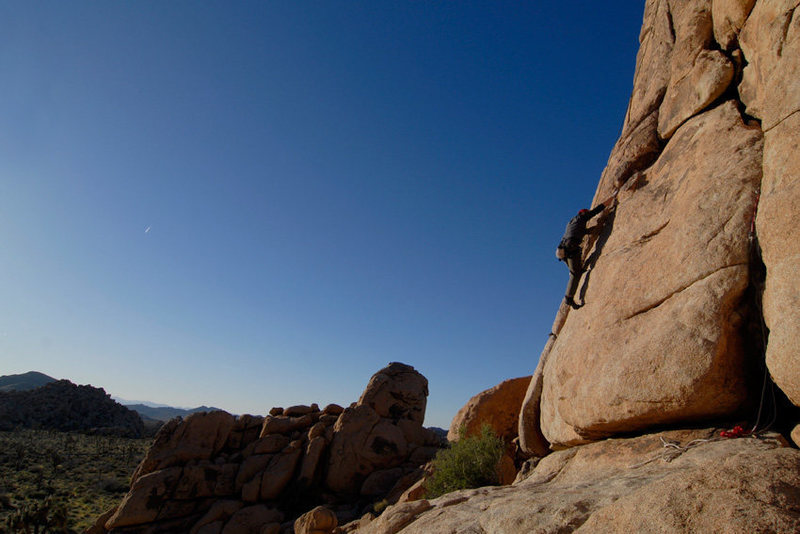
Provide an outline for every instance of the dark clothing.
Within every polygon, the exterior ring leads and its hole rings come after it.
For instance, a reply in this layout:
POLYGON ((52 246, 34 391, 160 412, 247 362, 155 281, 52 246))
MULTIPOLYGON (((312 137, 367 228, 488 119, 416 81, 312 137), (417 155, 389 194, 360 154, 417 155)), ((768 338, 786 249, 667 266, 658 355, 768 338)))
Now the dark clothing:
POLYGON ((569 256, 575 249, 579 249, 583 238, 586 233, 586 227, 589 220, 596 215, 603 211, 606 207, 602 204, 599 205, 593 209, 576 215, 569 221, 566 227, 565 232, 559 245, 559 248, 564 248, 569 256))
POLYGON ((605 208, 604 204, 600 204, 593 209, 579 213, 570 220, 567 225, 563 236, 558 248, 564 249, 564 259, 570 272, 570 275, 565 294, 568 302, 571 302, 577 290, 582 273, 582 257, 581 244, 586 232, 586 227, 589 220, 596 215, 602 212, 605 208))
POLYGON ((567 286, 564 297, 573 298, 577 290, 582 272, 582 258, 579 250, 578 254, 567 256, 565 261, 570 273, 567 286))

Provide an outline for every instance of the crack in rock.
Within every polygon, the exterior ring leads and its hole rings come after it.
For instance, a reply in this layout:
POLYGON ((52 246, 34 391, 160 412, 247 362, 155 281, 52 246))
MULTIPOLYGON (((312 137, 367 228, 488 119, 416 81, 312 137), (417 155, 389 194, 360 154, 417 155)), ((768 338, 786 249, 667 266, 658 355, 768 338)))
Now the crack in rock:
POLYGON ((658 307, 674 296, 684 291, 693 285, 708 278, 713 275, 723 270, 735 267, 749 265, 745 262, 727 265, 703 275, 697 279, 669 294, 663 298, 641 309, 622 319, 620 322, 631 319, 637 316, 648 312, 658 307))

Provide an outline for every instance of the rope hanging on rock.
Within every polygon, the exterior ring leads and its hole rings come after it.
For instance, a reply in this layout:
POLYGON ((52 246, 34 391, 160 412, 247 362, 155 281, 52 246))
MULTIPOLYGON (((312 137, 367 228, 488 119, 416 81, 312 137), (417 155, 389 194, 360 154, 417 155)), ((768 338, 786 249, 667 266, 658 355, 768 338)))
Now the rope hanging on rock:
MULTIPOLYGON (((754 203, 751 218, 748 237, 750 250, 750 270, 751 284, 756 292, 754 300, 758 316, 761 339, 761 360, 764 366, 760 399, 755 422, 749 433, 753 434, 760 431, 766 431, 772 426, 777 418, 777 409, 774 388, 774 384, 769 378, 769 373, 766 363, 767 330, 763 317, 763 310, 761 304, 761 296, 763 292, 763 282, 757 278, 753 266, 761 262, 756 231, 756 221, 760 199, 760 189, 756 189, 754 193, 754 203), (760 428, 768 388, 770 392, 772 401, 772 416, 770 422, 760 428)), ((735 432, 742 427, 737 426, 730 430, 724 437, 740 437, 744 431, 735 432)))

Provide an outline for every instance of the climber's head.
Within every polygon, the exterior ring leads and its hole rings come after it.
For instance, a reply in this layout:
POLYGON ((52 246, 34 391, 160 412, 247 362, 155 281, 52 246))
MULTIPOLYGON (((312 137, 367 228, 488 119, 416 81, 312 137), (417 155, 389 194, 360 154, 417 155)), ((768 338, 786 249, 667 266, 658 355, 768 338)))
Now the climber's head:
POLYGON ((580 209, 578 213, 580 215, 582 215, 587 213, 590 211, 587 209, 580 209))

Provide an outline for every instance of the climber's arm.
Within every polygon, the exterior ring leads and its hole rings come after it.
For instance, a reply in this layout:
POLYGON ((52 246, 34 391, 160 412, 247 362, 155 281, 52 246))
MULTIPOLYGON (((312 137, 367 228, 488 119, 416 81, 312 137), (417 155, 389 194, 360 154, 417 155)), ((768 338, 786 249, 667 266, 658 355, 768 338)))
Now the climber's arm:
POLYGON ((615 189, 613 194, 590 211, 590 216, 592 217, 600 213, 605 209, 609 209, 615 205, 618 193, 618 190, 615 189))

